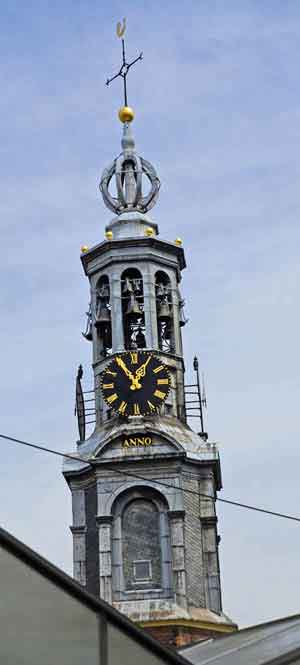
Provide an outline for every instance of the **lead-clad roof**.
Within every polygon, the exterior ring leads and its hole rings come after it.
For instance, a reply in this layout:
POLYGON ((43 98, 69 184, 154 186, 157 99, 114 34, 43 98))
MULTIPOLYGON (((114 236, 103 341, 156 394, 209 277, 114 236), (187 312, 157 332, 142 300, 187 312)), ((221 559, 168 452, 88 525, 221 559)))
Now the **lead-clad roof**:
POLYGON ((181 650, 181 654, 194 665, 246 665, 278 665, 285 663, 300 664, 300 615, 293 616, 247 628, 217 640, 198 644, 181 650))

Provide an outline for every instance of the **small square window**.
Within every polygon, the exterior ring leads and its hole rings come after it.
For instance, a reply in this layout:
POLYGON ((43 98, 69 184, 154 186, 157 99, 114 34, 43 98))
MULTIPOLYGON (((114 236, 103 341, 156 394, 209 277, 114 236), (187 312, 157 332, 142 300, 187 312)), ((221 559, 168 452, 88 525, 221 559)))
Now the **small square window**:
POLYGON ((151 581, 152 577, 152 568, 151 561, 149 560, 139 560, 133 562, 133 569, 135 582, 147 581, 151 581))

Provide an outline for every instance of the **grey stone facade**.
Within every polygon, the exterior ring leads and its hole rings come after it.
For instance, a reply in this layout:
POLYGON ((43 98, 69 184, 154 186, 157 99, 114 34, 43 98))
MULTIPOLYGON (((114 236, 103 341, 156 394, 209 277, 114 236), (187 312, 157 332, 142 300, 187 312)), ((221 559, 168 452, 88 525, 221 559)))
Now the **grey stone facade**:
POLYGON ((64 466, 64 474, 73 494, 74 576, 91 591, 116 606, 127 605, 128 611, 136 611, 137 603, 151 602, 154 617, 156 612, 161 613, 161 602, 166 612, 182 610, 188 613, 190 608, 207 608, 218 614, 222 613, 220 581, 218 562, 218 540, 214 498, 221 484, 219 458, 216 446, 204 441, 185 425, 169 417, 161 417, 151 431, 151 419, 140 419, 140 424, 108 424, 94 433, 91 441, 80 444, 78 455, 93 462, 93 468, 80 462, 66 459, 64 466), (141 589, 126 591, 124 584, 124 568, 122 540, 122 513, 126 505, 139 497, 149 499, 158 507, 160 524, 160 552, 162 571, 162 583, 159 589, 141 589), (130 437, 130 432, 152 433, 152 446, 125 449, 122 445, 125 435, 130 437))

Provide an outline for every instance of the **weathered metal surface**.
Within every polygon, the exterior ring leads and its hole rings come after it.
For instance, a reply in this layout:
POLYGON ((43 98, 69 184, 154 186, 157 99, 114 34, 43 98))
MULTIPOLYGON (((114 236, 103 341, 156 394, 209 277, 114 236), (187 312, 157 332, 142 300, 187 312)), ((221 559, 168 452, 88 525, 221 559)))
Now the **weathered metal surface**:
POLYGON ((248 628, 227 636, 223 639, 195 645, 184 649, 182 652, 185 658, 195 665, 205 665, 206 663, 222 665, 260 665, 276 663, 299 663, 300 657, 300 615, 293 616, 248 628))
POLYGON ((85 441, 85 407, 83 393, 81 384, 81 380, 83 373, 82 367, 80 364, 78 371, 76 382, 76 399, 75 414, 77 414, 78 423, 79 437, 80 441, 85 441))

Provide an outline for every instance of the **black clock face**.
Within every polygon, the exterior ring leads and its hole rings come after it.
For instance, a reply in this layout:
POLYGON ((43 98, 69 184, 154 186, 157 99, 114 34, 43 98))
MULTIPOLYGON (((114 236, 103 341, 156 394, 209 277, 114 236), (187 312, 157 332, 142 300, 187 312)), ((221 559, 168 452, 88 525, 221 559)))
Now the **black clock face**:
POLYGON ((103 372, 101 380, 101 388, 104 399, 108 406, 123 416, 154 415, 158 413, 170 390, 171 378, 167 367, 161 360, 151 352, 139 351, 130 351, 116 355, 103 372))

